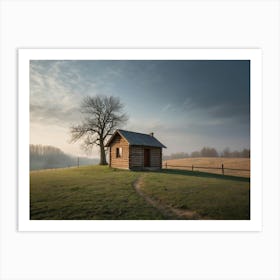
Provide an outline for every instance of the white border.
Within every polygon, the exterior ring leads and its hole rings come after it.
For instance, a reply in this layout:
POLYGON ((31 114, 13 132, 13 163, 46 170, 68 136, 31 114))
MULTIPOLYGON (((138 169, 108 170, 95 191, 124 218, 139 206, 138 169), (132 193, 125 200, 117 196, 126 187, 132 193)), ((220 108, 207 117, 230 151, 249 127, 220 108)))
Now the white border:
POLYGON ((18 167, 19 172, 18 185, 19 202, 18 209, 18 230, 21 231, 262 231, 262 225, 262 117, 262 80, 261 49, 18 49, 18 80, 19 114, 18 127, 19 131, 18 148, 18 156, 19 160, 18 167), (30 60, 131 60, 135 59, 168 60, 251 60, 251 90, 250 94, 251 100, 251 219, 242 221, 195 220, 165 221, 107 221, 86 220, 82 221, 70 220, 57 221, 33 220, 29 220, 29 164, 21 164, 29 162, 29 66, 30 60))

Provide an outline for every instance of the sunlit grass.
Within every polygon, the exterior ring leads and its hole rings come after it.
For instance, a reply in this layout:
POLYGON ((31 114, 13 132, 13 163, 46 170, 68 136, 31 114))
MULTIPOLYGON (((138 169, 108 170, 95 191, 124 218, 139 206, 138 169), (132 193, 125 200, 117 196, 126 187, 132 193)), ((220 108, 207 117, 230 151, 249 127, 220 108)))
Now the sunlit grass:
POLYGON ((203 217, 210 219, 241 220, 250 219, 250 186, 249 179, 221 176, 206 173, 179 171, 177 172, 170 170, 163 173, 147 173, 144 179, 143 191, 148 195, 164 203, 177 208, 195 211, 203 217))
POLYGON ((59 219, 63 220, 68 219, 102 219, 106 220, 135 219, 162 219, 163 217, 156 209, 146 204, 145 200, 136 193, 132 186, 133 181, 140 175, 138 173, 122 170, 114 170, 107 167, 97 166, 85 167, 32 172, 30 177, 31 179, 30 196, 31 202, 31 219, 44 219, 55 220, 59 219))
POLYGON ((166 219, 158 210, 147 203, 144 198, 138 195, 132 185, 139 176, 143 176, 144 183, 141 188, 145 194, 164 205, 169 205, 175 208, 195 211, 204 219, 225 219, 230 220, 243 219, 250 219, 250 184, 249 179, 230 177, 204 173, 172 170, 164 170, 160 172, 135 172, 124 170, 112 169, 106 166, 89 166, 77 168, 44 170, 30 173, 30 219, 65 220, 145 220, 166 219))

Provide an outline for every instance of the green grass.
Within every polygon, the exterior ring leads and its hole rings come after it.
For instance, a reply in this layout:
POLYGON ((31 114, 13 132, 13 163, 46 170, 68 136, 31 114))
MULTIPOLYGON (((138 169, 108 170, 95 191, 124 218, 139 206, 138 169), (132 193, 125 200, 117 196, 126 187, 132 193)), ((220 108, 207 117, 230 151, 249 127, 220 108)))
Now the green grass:
POLYGON ((96 220, 101 219, 107 220, 154 219, 163 219, 162 214, 149 205, 146 204, 145 200, 134 191, 132 184, 139 174, 133 172, 122 170, 115 170, 111 169, 106 166, 89 166, 85 167, 31 172, 30 179, 31 179, 30 190, 31 212, 31 219, 65 220, 69 219, 78 220, 83 219, 85 220, 92 219, 96 220))
POLYGON ((176 208, 195 211, 206 219, 243 220, 250 219, 250 186, 249 179, 239 177, 218 175, 207 173, 176 170, 163 170, 163 172, 157 173, 147 173, 144 178, 144 182, 143 191, 148 195, 153 198, 176 208))
POLYGON ((141 175, 145 179, 141 190, 158 202, 178 208, 196 211, 205 219, 250 219, 250 183, 248 179, 195 172, 168 170, 160 172, 135 172, 123 170, 112 169, 106 166, 89 166, 85 167, 36 171, 30 173, 30 219, 65 220, 101 220, 152 220, 165 218, 158 210, 148 204, 145 199, 138 195, 132 186, 133 182, 141 175))

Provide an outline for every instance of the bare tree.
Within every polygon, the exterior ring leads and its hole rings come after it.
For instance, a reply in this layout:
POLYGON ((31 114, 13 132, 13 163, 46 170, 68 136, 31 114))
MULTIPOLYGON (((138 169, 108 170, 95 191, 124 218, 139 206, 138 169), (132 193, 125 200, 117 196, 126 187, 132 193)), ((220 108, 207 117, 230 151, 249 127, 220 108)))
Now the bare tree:
POLYGON ((215 148, 205 147, 203 147, 200 152, 202 158, 203 157, 218 157, 218 153, 215 148))
POLYGON ((106 165, 105 141, 114 131, 117 127, 124 124, 128 120, 127 115, 123 113, 123 109, 124 105, 121 103, 119 98, 111 96, 96 96, 92 97, 88 96, 84 98, 84 99, 81 105, 81 113, 85 116, 81 124, 71 127, 72 143, 82 139, 84 140, 83 145, 83 149, 90 151, 94 145, 100 146, 100 165, 106 165))
POLYGON ((229 147, 227 147, 223 150, 222 155, 222 157, 231 157, 231 151, 229 147))

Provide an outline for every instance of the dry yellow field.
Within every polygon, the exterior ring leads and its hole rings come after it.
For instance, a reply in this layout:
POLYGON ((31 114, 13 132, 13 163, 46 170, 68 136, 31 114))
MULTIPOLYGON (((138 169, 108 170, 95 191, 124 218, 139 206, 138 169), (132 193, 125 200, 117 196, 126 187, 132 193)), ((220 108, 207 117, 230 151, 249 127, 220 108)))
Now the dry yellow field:
POLYGON ((167 160, 163 161, 163 168, 166 168, 167 163, 167 168, 176 169, 192 170, 192 166, 194 166, 194 171, 209 172, 209 173, 222 174, 222 169, 208 169, 205 167, 221 168, 222 164, 224 165, 224 175, 228 175, 246 177, 250 177, 250 171, 233 170, 229 170, 226 168, 239 169, 250 170, 250 158, 220 158, 222 157, 215 158, 211 157, 207 158, 206 157, 202 158, 193 158, 175 159, 167 160))

